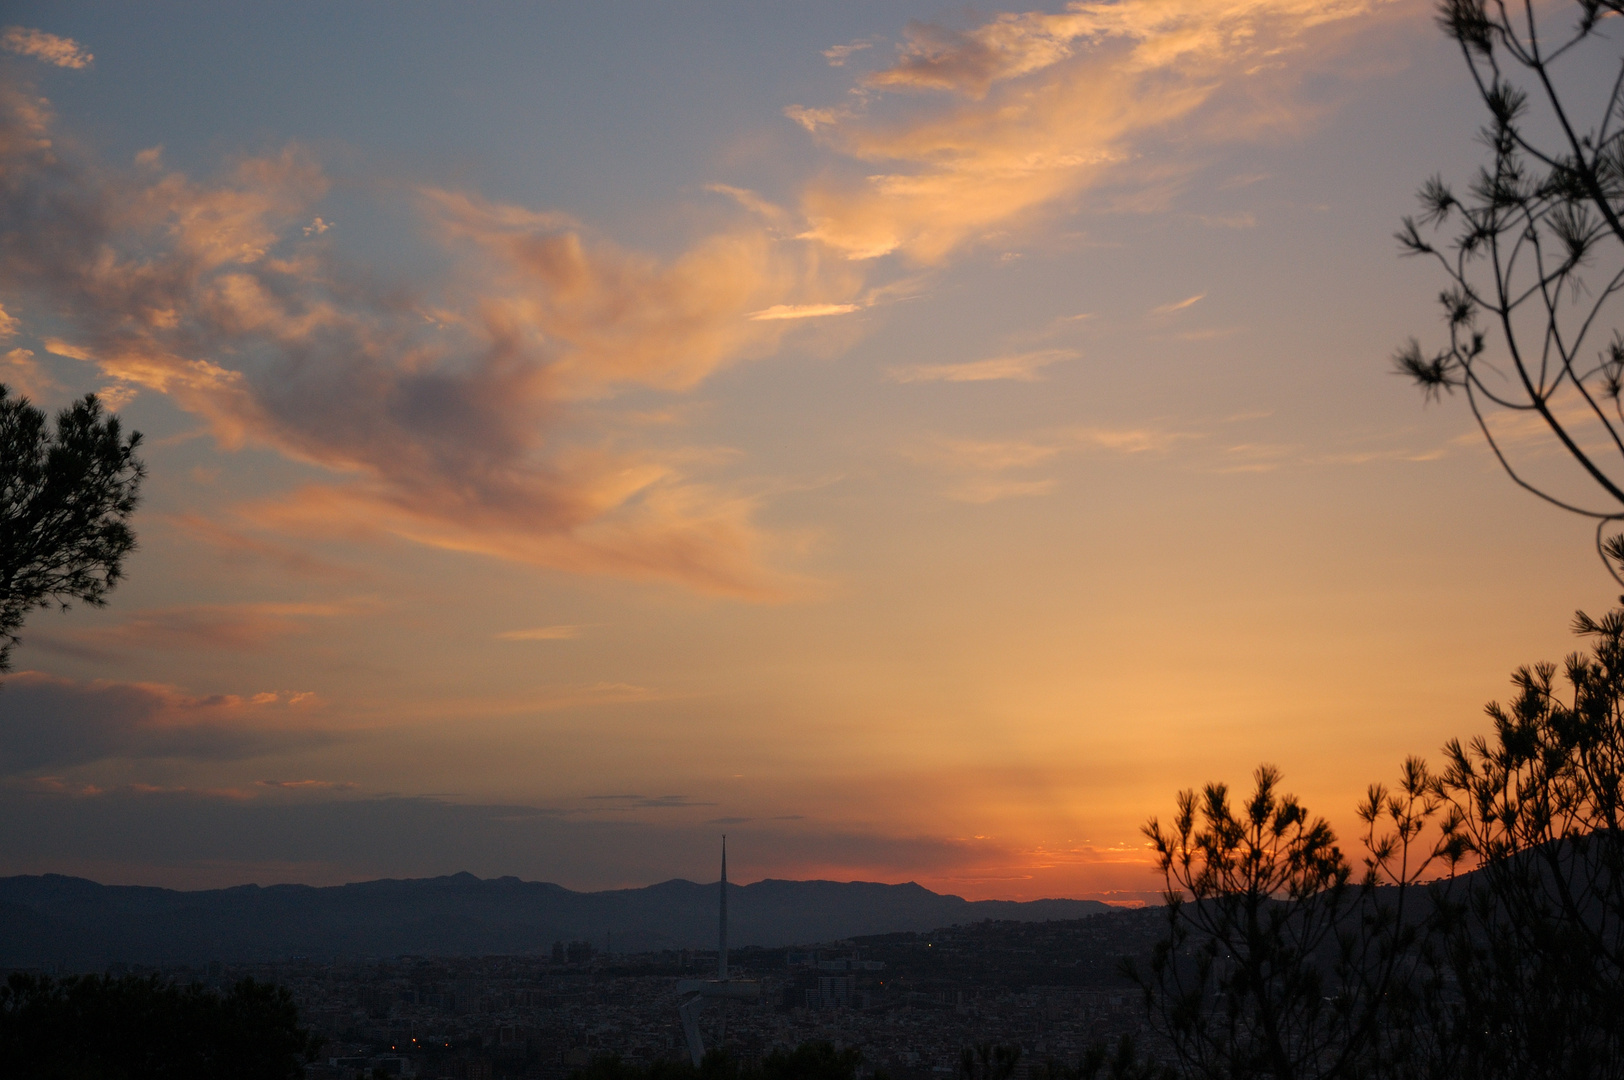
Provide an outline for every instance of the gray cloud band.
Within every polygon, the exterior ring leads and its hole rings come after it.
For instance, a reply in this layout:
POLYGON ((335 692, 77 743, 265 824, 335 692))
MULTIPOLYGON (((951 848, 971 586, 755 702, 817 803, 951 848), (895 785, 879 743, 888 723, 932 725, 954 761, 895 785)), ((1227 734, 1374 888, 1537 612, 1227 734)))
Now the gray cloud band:
POLYGON ((85 684, 28 672, 9 677, 0 696, 0 777, 16 777, 70 768, 112 758, 133 759, 170 758, 197 761, 243 760, 278 750, 312 746, 332 741, 332 736, 308 731, 283 731, 243 722, 252 709, 286 704, 283 695, 264 694, 258 702, 227 696, 189 697, 161 687, 124 683, 85 684))

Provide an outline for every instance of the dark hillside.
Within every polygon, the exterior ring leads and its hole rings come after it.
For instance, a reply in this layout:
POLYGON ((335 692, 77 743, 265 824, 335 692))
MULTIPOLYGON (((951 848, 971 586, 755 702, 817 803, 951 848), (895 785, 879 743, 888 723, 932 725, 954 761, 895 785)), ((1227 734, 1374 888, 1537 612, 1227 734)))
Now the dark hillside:
MULTIPOLYGON (((717 887, 678 879, 639 889, 585 893, 510 877, 486 880, 464 873, 432 879, 382 880, 331 887, 284 885, 186 892, 148 887, 113 886, 57 875, 0 878, 0 966, 96 967, 114 960, 142 963, 277 959, 296 956, 520 954, 547 950, 555 940, 586 940, 601 949, 610 941, 616 951, 716 947, 717 887)), ((902 931, 919 931, 988 919, 1030 921, 1073 919, 1111 909, 1093 900, 969 901, 912 884, 768 880, 729 888, 730 938, 737 945, 777 946, 902 931)))

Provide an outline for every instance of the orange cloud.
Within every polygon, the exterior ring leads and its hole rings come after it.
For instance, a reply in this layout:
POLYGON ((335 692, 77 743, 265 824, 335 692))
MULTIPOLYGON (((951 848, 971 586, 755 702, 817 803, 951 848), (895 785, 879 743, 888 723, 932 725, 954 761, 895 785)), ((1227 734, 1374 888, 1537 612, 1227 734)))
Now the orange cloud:
POLYGON ((352 791, 360 787, 356 783, 348 781, 331 781, 311 779, 297 780, 280 780, 262 779, 255 782, 260 786, 280 790, 317 790, 352 791))
POLYGON ((890 377, 897 382, 926 382, 930 381, 969 382, 1004 380, 1031 382, 1041 380, 1041 369, 1056 363, 1076 358, 1080 354, 1074 350, 1050 349, 996 357, 966 363, 914 365, 891 370, 890 377))
POLYGON ((321 579, 352 578, 360 576, 358 571, 317 558, 294 546, 250 536, 242 531, 198 515, 187 513, 167 518, 168 522, 189 539, 208 545, 228 558, 240 561, 256 560, 266 562, 297 575, 321 579))
POLYGON ((308 632, 310 620, 327 619, 373 610, 377 604, 361 600, 349 600, 337 603, 259 603, 228 605, 186 605, 140 611, 111 626, 84 629, 61 635, 48 633, 32 635, 31 641, 40 645, 83 649, 198 650, 256 650, 277 639, 308 632))
POLYGON ((599 394, 621 383, 684 391, 729 362, 773 353, 786 328, 760 324, 856 309, 844 300, 861 285, 851 271, 826 271, 804 246, 786 246, 760 226, 748 225, 707 237, 667 265, 589 238, 581 227, 563 217, 483 201, 465 193, 426 189, 422 198, 444 236, 471 247, 479 256, 473 271, 485 279, 479 314, 500 333, 522 339, 532 335, 554 344, 550 372, 566 394, 599 394), (788 297, 832 290, 840 298, 794 303, 788 297))
POLYGON ((1169 314, 1191 307, 1205 298, 1206 294, 1200 293, 1179 301, 1167 303, 1156 307, 1152 310, 1154 314, 1169 314))
POLYGON ((864 40, 857 40, 847 44, 832 46, 822 51, 830 66, 838 67, 843 66, 852 54, 870 48, 874 42, 864 40))
POLYGON ((311 701, 310 693, 267 692, 245 697, 233 694, 196 696, 167 685, 99 680, 84 683, 27 670, 9 678, 0 703, 0 776, 14 776, 72 767, 110 758, 144 759, 159 758, 205 761, 242 760, 281 749, 324 742, 329 738, 294 720, 311 701))
POLYGON ((1089 5, 1075 4, 1065 14, 1027 13, 1002 13, 969 32, 959 32, 933 24, 914 22, 909 25, 896 65, 870 75, 863 81, 869 86, 952 91, 981 98, 994 83, 1040 70, 1072 56, 1078 42, 1096 30, 1096 18, 1082 10, 1089 5))
POLYGON ((37 402, 58 389, 57 384, 43 371, 35 360, 32 350, 21 348, 13 348, 0 356, 0 381, 19 393, 37 402))
POLYGON ((790 108, 786 114, 858 164, 881 167, 857 177, 830 176, 809 185, 801 204, 809 226, 804 233, 857 260, 898 252, 915 263, 933 264, 985 234, 1017 226, 1133 163, 1139 142, 1191 118, 1222 97, 1238 100, 1248 122, 1225 121, 1226 135, 1289 115, 1281 93, 1259 89, 1279 76, 1283 56, 1303 46, 1308 32, 1329 23, 1357 26, 1357 19, 1383 7, 1387 0, 1153 0, 1133 4, 1076 0, 1061 13, 1003 13, 966 32, 924 23, 911 23, 894 64, 862 78, 857 105, 838 108, 790 108))
POLYGON ((580 636, 581 627, 573 625, 555 625, 500 632, 494 635, 495 639, 507 641, 544 641, 573 639, 580 636))
POLYGON ((1024 471, 1055 463, 1063 456, 1092 450, 1127 456, 1167 453, 1182 442, 1197 436, 1149 427, 1123 428, 1077 427, 1030 438, 995 440, 934 438, 903 449, 905 457, 949 476, 947 496, 960 502, 985 503, 1007 498, 1050 494, 1056 482, 1053 478, 1028 476, 1024 471))
POLYGON ((0 32, 0 47, 15 54, 32 57, 55 66, 73 69, 82 69, 94 61, 93 55, 73 39, 30 28, 11 26, 0 32))
POLYGON ((774 307, 839 303, 861 283, 846 267, 826 272, 805 244, 784 244, 753 224, 707 238, 673 261, 661 262, 594 239, 566 218, 441 190, 423 191, 420 204, 430 230, 464 261, 455 280, 428 296, 376 284, 335 264, 309 221, 328 184, 320 168, 298 148, 242 162, 221 182, 205 185, 173 172, 153 180, 107 173, 58 155, 49 136, 50 115, 38 98, 0 88, 0 164, 14 189, 0 207, 0 287, 68 312, 71 321, 43 344, 52 354, 93 364, 116 381, 108 392, 154 391, 207 420, 214 437, 228 448, 255 442, 344 478, 250 507, 251 521, 304 534, 382 536, 568 571, 628 575, 755 599, 783 598, 802 586, 764 563, 773 541, 753 524, 754 500, 690 479, 685 470, 695 459, 568 443, 557 437, 575 400, 608 396, 627 385, 682 392, 728 363, 773 352, 794 322, 749 318, 774 307))
POLYGON ((501 501, 485 501, 437 490, 423 491, 386 483, 307 486, 288 496, 247 504, 240 511, 249 523, 285 534, 365 540, 392 536, 429 547, 577 573, 607 574, 639 580, 675 580, 695 589, 759 601, 785 600, 808 594, 814 583, 768 567, 766 556, 776 542, 753 524, 754 498, 728 495, 682 479, 671 470, 653 463, 638 465, 609 456, 581 455, 588 461, 556 484, 494 493, 501 501))
POLYGON ((778 304, 766 309, 750 313, 747 317, 753 321, 765 321, 812 318, 849 313, 860 309, 858 304, 845 303, 843 304, 778 304))

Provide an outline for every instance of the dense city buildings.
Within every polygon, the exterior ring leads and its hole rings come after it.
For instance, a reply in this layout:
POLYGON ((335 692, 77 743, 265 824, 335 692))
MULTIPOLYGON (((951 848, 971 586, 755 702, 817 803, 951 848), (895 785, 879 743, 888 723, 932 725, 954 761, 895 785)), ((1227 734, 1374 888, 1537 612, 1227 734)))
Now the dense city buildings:
MULTIPOLYGON (((734 948, 729 963, 735 976, 760 981, 760 1000, 708 1004, 701 1018, 706 1044, 748 1060, 814 1039, 862 1050, 864 1073, 882 1069, 900 1080, 952 1075, 964 1046, 985 1042, 1020 1045, 1025 1062, 1074 1062, 1090 1044, 1128 1034, 1150 1041, 1140 994, 1119 972, 1124 957, 1146 957, 1164 925, 1159 911, 1140 910, 1048 923, 983 922, 924 934, 889 934, 797 949, 734 948)), ((326 1038, 321 1061, 308 1069, 309 1080, 354 1080, 382 1073, 426 1079, 562 1078, 599 1055, 614 1054, 635 1063, 682 1059, 687 1053, 678 1014, 678 982, 715 971, 715 952, 609 953, 612 942, 562 942, 538 956, 303 958, 253 965, 214 964, 165 974, 222 986, 245 976, 278 982, 293 991, 304 1023, 326 1038)))
MULTIPOLYGON (((861 1050, 864 1075, 881 1069, 899 1080, 953 1075, 964 1047, 979 1043, 1019 1044, 1025 1062, 1075 1062, 1090 1044, 1128 1034, 1153 1047, 1140 995, 1121 973, 1122 959, 1147 956, 1164 923, 1158 910, 1141 909, 1064 922, 982 922, 924 934, 885 934, 804 948, 733 948, 731 973, 760 982, 760 1000, 707 1005, 701 1019, 706 1045, 749 1060, 814 1039, 861 1050)), ((513 1077, 562 1078, 606 1053, 640 1064, 685 1058, 677 983, 716 971, 716 952, 611 953, 612 939, 601 942, 560 942, 539 955, 520 957, 302 957, 252 965, 222 963, 164 971, 165 975, 224 987, 245 976, 284 984, 299 1002, 300 1020, 326 1039, 321 1061, 306 1070, 310 1080, 357 1080, 377 1074, 455 1080, 513 1077)))

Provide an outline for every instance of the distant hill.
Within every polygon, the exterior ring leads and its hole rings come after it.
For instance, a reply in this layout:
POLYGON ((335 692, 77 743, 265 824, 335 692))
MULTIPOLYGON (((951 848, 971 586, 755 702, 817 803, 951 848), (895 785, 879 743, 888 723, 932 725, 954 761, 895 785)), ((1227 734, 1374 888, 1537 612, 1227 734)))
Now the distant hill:
MULTIPOLYGON (((282 959, 289 957, 520 954, 548 950, 555 940, 587 940, 600 950, 611 934, 616 952, 672 948, 716 948, 718 887, 678 879, 642 888, 583 893, 552 884, 460 874, 427 879, 383 880, 329 887, 286 885, 195 891, 99 884, 85 879, 53 875, 0 878, 0 966, 60 965, 66 969, 93 969, 114 961, 149 964, 282 959)), ((1097 901, 1050 899, 1027 902, 975 901, 935 893, 916 884, 767 880, 729 888, 730 940, 733 945, 785 946, 899 931, 921 931, 987 919, 1030 921, 1075 919, 1113 909, 1097 901)))

